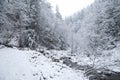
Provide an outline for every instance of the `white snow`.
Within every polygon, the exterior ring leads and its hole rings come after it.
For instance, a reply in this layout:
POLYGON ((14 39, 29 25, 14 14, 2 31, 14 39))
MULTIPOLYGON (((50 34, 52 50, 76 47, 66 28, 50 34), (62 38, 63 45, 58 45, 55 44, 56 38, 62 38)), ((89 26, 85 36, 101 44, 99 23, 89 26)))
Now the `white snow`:
POLYGON ((13 48, 15 49, 11 48, 1 48, 0 51, 0 80, 88 80, 84 77, 83 72, 74 70, 70 68, 69 67, 64 65, 61 63, 55 62, 51 62, 53 61, 49 58, 48 58, 40 53, 35 51, 27 50, 20 50, 13 48))
POLYGON ((23 55, 23 52, 16 49, 2 48, 4 49, 0 49, 0 80, 33 80, 32 77, 32 73, 31 75, 32 71, 31 66, 29 62, 28 61, 27 57, 24 53, 23 55))

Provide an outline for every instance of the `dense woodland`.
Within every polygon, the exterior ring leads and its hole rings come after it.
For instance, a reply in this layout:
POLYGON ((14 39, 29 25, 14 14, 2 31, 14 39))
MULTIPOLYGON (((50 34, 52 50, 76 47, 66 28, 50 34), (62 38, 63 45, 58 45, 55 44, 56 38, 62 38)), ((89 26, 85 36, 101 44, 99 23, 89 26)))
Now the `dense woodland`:
POLYGON ((119 45, 120 33, 120 22, 119 24, 120 17, 119 19, 120 13, 120 5, 119 7, 120 1, 118 0, 96 0, 93 4, 79 12, 74 14, 74 15, 69 17, 64 20, 63 20, 58 7, 56 7, 56 12, 54 13, 51 8, 52 8, 50 4, 45 0, 1 0, 0 3, 0 34, 0 43, 5 44, 21 47, 28 47, 32 49, 36 49, 35 48, 40 46, 44 46, 51 49, 65 49, 68 47, 75 48, 74 50, 78 48, 80 49, 79 51, 83 49, 86 50, 92 51, 101 50, 99 51, 113 49, 119 45))
POLYGON ((70 17, 66 19, 68 25, 73 27, 73 31, 74 39, 75 39, 73 45, 74 43, 74 48, 79 47, 81 49, 86 50, 91 53, 100 53, 104 50, 111 50, 119 46, 120 42, 120 21, 119 23, 120 17, 120 1, 118 0, 95 0, 94 4, 93 4, 79 12, 70 17))
POLYGON ((65 25, 60 14, 58 10, 60 9, 56 8, 56 13, 53 13, 52 9, 51 11, 51 5, 45 0, 9 0, 1 0, 0 3, 1 4, 0 7, 0 34, 1 32, 0 39, 0 43, 5 44, 21 47, 28 47, 32 49, 34 49, 40 46, 44 46, 50 49, 65 49, 66 47, 65 39, 63 34, 64 30, 64 29, 61 27, 65 25))
MULTIPOLYGON (((78 12, 70 16, 63 19, 59 11, 59 7, 57 5, 56 7, 56 11, 54 12, 50 3, 46 0, 0 0, 0 44, 2 45, 21 48, 28 48, 34 50, 38 49, 39 48, 44 47, 48 50, 70 51, 70 56, 75 56, 76 60, 79 59, 78 62, 85 62, 81 60, 83 57, 90 60, 84 63, 86 64, 84 65, 89 65, 91 66, 96 69, 101 68, 107 68, 112 65, 116 66, 120 66, 120 58, 119 60, 120 54, 120 0, 95 0, 92 4, 78 12), (91 60, 90 64, 89 63, 91 60)), ((107 80, 109 79, 95 79, 92 78, 88 80, 107 80)), ((114 80, 115 79, 111 79, 109 80, 114 80)))

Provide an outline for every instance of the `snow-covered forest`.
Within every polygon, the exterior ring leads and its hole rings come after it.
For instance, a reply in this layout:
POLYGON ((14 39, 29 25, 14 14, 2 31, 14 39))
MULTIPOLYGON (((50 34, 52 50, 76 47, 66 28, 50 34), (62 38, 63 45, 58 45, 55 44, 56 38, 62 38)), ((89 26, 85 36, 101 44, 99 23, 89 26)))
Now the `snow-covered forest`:
POLYGON ((53 8, 49 0, 0 0, 0 80, 120 80, 120 0, 95 0, 92 4, 68 17, 63 18, 59 10, 59 6, 56 6, 56 10, 54 11, 51 9, 53 8))

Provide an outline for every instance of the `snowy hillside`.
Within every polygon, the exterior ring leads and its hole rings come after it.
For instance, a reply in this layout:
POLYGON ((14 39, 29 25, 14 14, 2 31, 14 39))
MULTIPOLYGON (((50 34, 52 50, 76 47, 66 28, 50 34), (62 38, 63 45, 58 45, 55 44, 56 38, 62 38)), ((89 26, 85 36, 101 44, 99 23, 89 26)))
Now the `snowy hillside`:
POLYGON ((83 72, 75 70, 72 69, 63 64, 61 63, 63 62, 54 62, 49 58, 46 57, 41 53, 35 51, 27 50, 19 50, 15 48, 7 48, 5 47, 0 49, 0 80, 88 80, 83 76, 83 72))

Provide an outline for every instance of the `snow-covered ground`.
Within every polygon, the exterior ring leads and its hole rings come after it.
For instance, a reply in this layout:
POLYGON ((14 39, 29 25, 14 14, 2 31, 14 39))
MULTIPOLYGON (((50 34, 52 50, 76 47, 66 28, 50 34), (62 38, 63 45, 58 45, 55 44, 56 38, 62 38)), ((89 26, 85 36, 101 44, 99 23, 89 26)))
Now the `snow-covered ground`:
MULTIPOLYGON (((27 50, 19 50, 15 48, 7 48, 5 47, 0 49, 0 80, 88 80, 84 77, 83 72, 74 70, 63 64, 59 62, 51 62, 53 61, 49 58, 45 56, 41 53, 35 51, 27 50)), ((56 52, 57 54, 57 51, 56 52)))
MULTIPOLYGON (((81 65, 91 64, 92 62, 89 57, 87 57, 83 55, 72 55, 71 56, 70 51, 65 51, 49 50, 45 50, 45 52, 46 54, 31 50, 28 49, 20 50, 16 48, 7 48, 3 46, 0 46, 0 80, 88 80, 83 74, 84 72, 77 70, 75 70, 63 64, 62 61, 56 61, 53 62, 52 58, 58 59, 60 60, 61 57, 70 57, 73 62, 76 62, 81 65)), ((101 55, 103 56, 97 58, 95 63, 96 67, 105 67, 113 71, 120 72, 120 58, 119 49, 116 48, 116 49, 109 51, 104 51, 104 54, 106 55, 101 55)))

